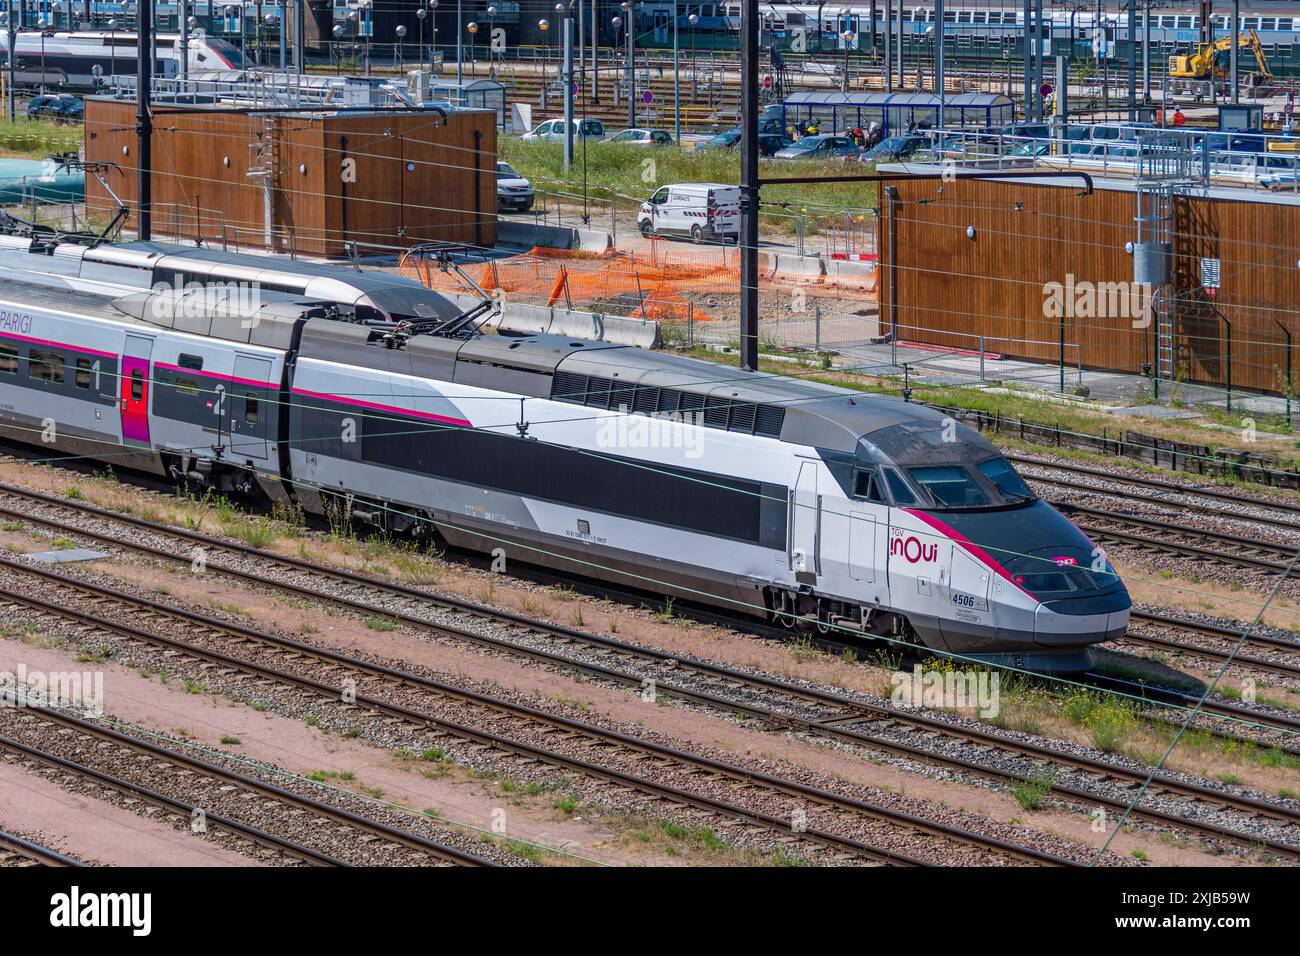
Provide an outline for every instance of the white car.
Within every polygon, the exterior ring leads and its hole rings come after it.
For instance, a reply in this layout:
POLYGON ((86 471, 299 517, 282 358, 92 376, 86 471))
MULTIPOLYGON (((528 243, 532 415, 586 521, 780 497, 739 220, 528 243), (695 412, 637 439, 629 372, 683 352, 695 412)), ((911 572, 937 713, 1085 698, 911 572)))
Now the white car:
POLYGON ((534 191, 531 183, 509 164, 505 162, 498 162, 496 166, 497 170, 497 200, 498 210, 525 212, 532 208, 534 201, 534 191))
MULTIPOLYGON (((563 119, 545 121, 532 130, 520 137, 524 140, 539 140, 549 142, 563 142, 564 138, 565 123, 563 119)), ((582 120, 574 119, 573 123, 575 141, 584 138, 592 140, 602 139, 605 135, 605 128, 602 121, 595 119, 582 120)))
POLYGON ((607 142, 644 147, 672 145, 673 137, 665 131, 636 128, 631 128, 622 131, 609 138, 607 142))
POLYGON ((641 205, 638 215, 638 227, 643 236, 673 235, 688 236, 697 243, 710 239, 739 242, 739 222, 740 192, 739 187, 713 183, 698 184, 676 184, 665 186, 654 193, 650 199, 641 205))

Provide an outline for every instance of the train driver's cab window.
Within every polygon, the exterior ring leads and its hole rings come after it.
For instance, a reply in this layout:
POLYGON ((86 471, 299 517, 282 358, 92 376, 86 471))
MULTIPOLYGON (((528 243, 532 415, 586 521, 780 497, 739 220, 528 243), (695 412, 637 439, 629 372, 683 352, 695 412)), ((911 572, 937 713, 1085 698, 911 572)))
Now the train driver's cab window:
POLYGON ((880 477, 874 469, 855 469, 854 474, 854 480, 853 497, 858 500, 881 504, 886 503, 880 477))
POLYGON ((895 468, 884 468, 882 471, 895 505, 899 507, 918 503, 917 497, 900 473, 895 468))
POLYGON ((910 468, 910 476, 927 491, 939 507, 974 507, 990 505, 989 497, 964 467, 957 466, 910 468))

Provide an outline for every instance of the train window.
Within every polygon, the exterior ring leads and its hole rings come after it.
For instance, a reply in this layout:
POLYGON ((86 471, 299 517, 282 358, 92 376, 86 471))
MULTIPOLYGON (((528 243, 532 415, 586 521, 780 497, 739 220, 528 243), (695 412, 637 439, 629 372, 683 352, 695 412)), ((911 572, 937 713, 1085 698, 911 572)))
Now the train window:
POLYGON ((13 374, 17 372, 18 368, 18 350, 16 346, 8 344, 0 344, 0 373, 6 373, 13 374))
POLYGON ((132 401, 139 401, 143 399, 144 391, 143 372, 139 369, 134 369, 131 374, 130 396, 132 401))
POLYGON ((956 507, 978 507, 990 504, 988 496, 969 473, 962 466, 936 466, 909 469, 910 476, 925 489, 939 506, 956 507))
POLYGON ((1287 17, 1278 17, 1277 29, 1281 32, 1290 32, 1293 28, 1293 18, 1287 17))
POLYGON ((179 367, 195 371, 201 371, 203 367, 203 357, 185 353, 180 353, 178 360, 179 367))
POLYGON ((195 378, 177 375, 174 380, 174 388, 179 393, 194 396, 200 395, 200 382, 195 378))
POLYGON ((74 379, 76 387, 82 389, 86 389, 90 388, 92 377, 92 373, 91 360, 83 357, 75 359, 75 374, 74 379))
POLYGON ((853 495, 855 499, 878 503, 884 503, 884 497, 880 483, 880 478, 874 470, 858 469, 854 471, 854 482, 853 495))
POLYGON ((997 458, 982 463, 977 466, 979 470, 989 481, 1005 501, 1012 502, 1033 499, 1033 494, 1023 480, 1005 459, 997 458))
POLYGON ((244 397, 245 401, 244 420, 250 424, 256 424, 258 420, 259 408, 259 403, 257 398, 251 393, 246 393, 244 397))
POLYGON ((65 375, 65 356, 61 353, 45 350, 33 349, 30 353, 28 366, 30 378, 56 383, 63 383, 65 375))
POLYGON ((902 476, 893 468, 882 469, 895 505, 901 506, 917 503, 917 498, 902 476))

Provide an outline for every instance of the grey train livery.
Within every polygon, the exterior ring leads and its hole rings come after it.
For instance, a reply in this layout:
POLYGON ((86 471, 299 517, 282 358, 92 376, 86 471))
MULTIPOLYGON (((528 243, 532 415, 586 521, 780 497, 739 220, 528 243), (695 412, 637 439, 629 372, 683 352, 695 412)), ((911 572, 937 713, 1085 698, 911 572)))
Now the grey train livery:
POLYGON ((370 523, 388 531, 432 535, 443 543, 662 594, 671 594, 804 628, 847 628, 989 663, 1062 671, 1088 667, 1088 646, 1123 634, 1131 605, 1126 589, 1097 547, 1030 489, 994 447, 975 431, 917 403, 624 346, 548 335, 492 334, 469 323, 450 299, 390 274, 152 243, 91 246, 0 236, 0 435, 222 491, 239 490, 370 523))

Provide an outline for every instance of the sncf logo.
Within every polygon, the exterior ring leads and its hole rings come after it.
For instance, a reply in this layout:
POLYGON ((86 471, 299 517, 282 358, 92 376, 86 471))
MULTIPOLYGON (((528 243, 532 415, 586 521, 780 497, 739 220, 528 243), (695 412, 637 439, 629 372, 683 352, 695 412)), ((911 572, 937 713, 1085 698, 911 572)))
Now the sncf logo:
POLYGON ((938 545, 933 543, 929 544, 922 543, 919 539, 914 536, 905 537, 900 534, 892 539, 890 543, 890 556, 903 556, 909 563, 928 562, 934 561, 937 557, 938 551, 938 545))

